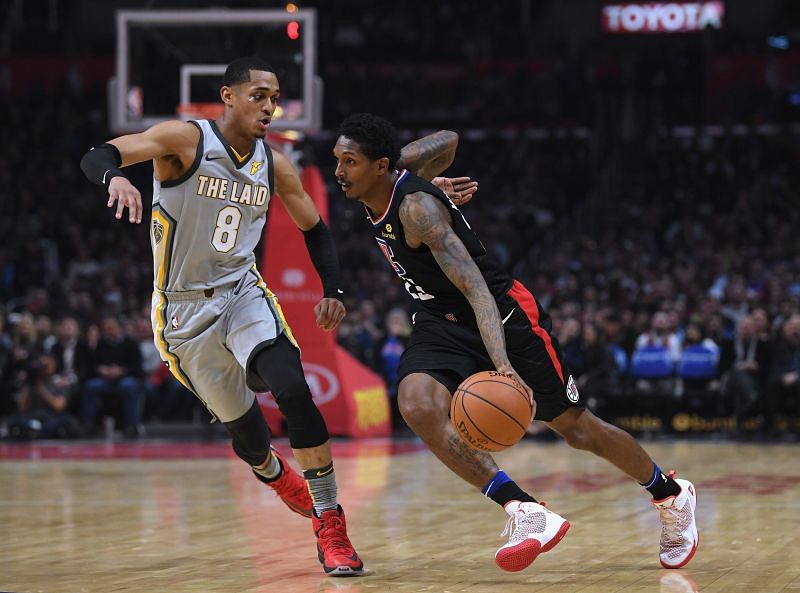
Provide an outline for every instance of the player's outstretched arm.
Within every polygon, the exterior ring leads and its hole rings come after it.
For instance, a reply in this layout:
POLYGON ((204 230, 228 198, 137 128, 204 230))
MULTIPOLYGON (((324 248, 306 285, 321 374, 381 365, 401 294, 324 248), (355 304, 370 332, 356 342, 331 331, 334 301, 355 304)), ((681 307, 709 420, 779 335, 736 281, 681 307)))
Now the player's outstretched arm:
POLYGON ((319 327, 327 331, 336 329, 346 313, 342 300, 343 294, 340 267, 331 233, 321 217, 312 200, 304 190, 296 171, 286 156, 273 149, 273 157, 275 172, 276 193, 294 222, 303 233, 312 262, 322 281, 323 287, 323 298, 315 307, 316 322, 319 327))
POLYGON ((408 242, 414 244, 418 242, 427 245, 439 266, 448 278, 467 298, 475 314, 480 333, 488 354, 498 371, 510 375, 524 387, 532 401, 532 392, 512 367, 507 355, 504 331, 499 310, 482 274, 463 243, 452 229, 450 222, 450 214, 439 200, 423 192, 416 192, 405 197, 399 208, 399 215, 408 242))
POLYGON ((117 204, 116 218, 121 219, 124 209, 128 207, 130 223, 140 223, 142 215, 141 194, 130 182, 120 168, 153 159, 156 177, 162 181, 178 178, 192 162, 199 137, 199 131, 194 125, 180 121, 172 121, 159 124, 141 133, 122 136, 95 147, 85 154, 81 161, 81 168, 89 180, 107 188, 109 194, 108 207, 117 204))
POLYGON ((401 155, 397 164, 398 168, 404 168, 425 179, 431 180, 448 168, 454 159, 459 140, 458 133, 446 130, 441 130, 412 142, 401 148, 401 155))
POLYGON ((451 165, 454 159, 459 140, 458 135, 453 131, 441 130, 407 144, 401 151, 401 156, 397 164, 398 168, 404 168, 419 176, 432 182, 449 196, 455 204, 462 205, 470 201, 478 188, 478 183, 467 177, 448 178, 438 176, 451 165))

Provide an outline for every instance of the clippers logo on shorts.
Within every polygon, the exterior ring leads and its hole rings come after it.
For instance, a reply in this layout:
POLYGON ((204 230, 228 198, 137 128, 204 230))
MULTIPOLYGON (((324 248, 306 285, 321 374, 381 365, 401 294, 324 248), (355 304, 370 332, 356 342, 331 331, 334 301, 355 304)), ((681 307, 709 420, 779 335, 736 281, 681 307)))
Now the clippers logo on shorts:
POLYGON ((566 393, 567 397, 571 402, 576 403, 579 401, 580 396, 576 385, 572 375, 570 375, 567 382, 566 393))

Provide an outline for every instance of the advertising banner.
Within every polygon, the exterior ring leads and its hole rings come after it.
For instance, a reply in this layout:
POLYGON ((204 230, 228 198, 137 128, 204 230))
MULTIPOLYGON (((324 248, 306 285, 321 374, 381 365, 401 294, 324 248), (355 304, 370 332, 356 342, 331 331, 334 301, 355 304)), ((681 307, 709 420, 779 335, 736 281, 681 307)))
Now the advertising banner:
POLYGON ((697 32, 709 27, 721 30, 724 16, 724 3, 720 1, 703 2, 638 3, 610 4, 603 7, 602 14, 602 23, 604 31, 614 34, 644 34, 697 32))

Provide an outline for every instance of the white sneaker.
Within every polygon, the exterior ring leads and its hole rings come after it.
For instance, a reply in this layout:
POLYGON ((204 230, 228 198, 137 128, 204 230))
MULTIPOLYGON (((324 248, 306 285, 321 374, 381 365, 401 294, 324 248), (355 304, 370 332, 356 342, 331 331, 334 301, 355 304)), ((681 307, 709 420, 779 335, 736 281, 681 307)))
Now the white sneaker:
POLYGON ((542 553, 550 550, 565 536, 571 524, 560 516, 548 510, 543 503, 512 501, 506 504, 505 509, 509 516, 506 527, 500 536, 509 534, 509 542, 496 551, 495 559, 498 566, 504 570, 511 572, 516 572, 525 569, 542 553))
MULTIPOLYGON (((660 559, 662 567, 671 569, 683 567, 691 560, 697 549, 699 542, 699 537, 695 520, 695 513, 697 497, 694 485, 689 481, 681 479, 674 480, 681 486, 681 492, 676 496, 672 496, 660 501, 652 501, 658 511, 662 527, 660 546, 660 559)), ((675 473, 670 473, 671 478, 675 473)))

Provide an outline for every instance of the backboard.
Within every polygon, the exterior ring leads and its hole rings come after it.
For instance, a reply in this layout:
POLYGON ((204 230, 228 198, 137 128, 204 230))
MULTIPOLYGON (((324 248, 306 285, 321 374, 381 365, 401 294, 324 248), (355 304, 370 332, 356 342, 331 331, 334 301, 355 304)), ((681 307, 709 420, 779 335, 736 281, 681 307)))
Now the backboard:
POLYGON ((200 10, 122 10, 117 12, 117 39, 116 76, 109 85, 110 126, 115 133, 129 133, 143 130, 159 122, 179 117, 180 106, 190 103, 218 102, 222 74, 230 60, 247 55, 258 55, 274 66, 281 84, 280 109, 270 127, 275 130, 312 130, 320 126, 322 86, 316 75, 316 11, 311 9, 278 10, 240 10, 215 8, 200 10))

